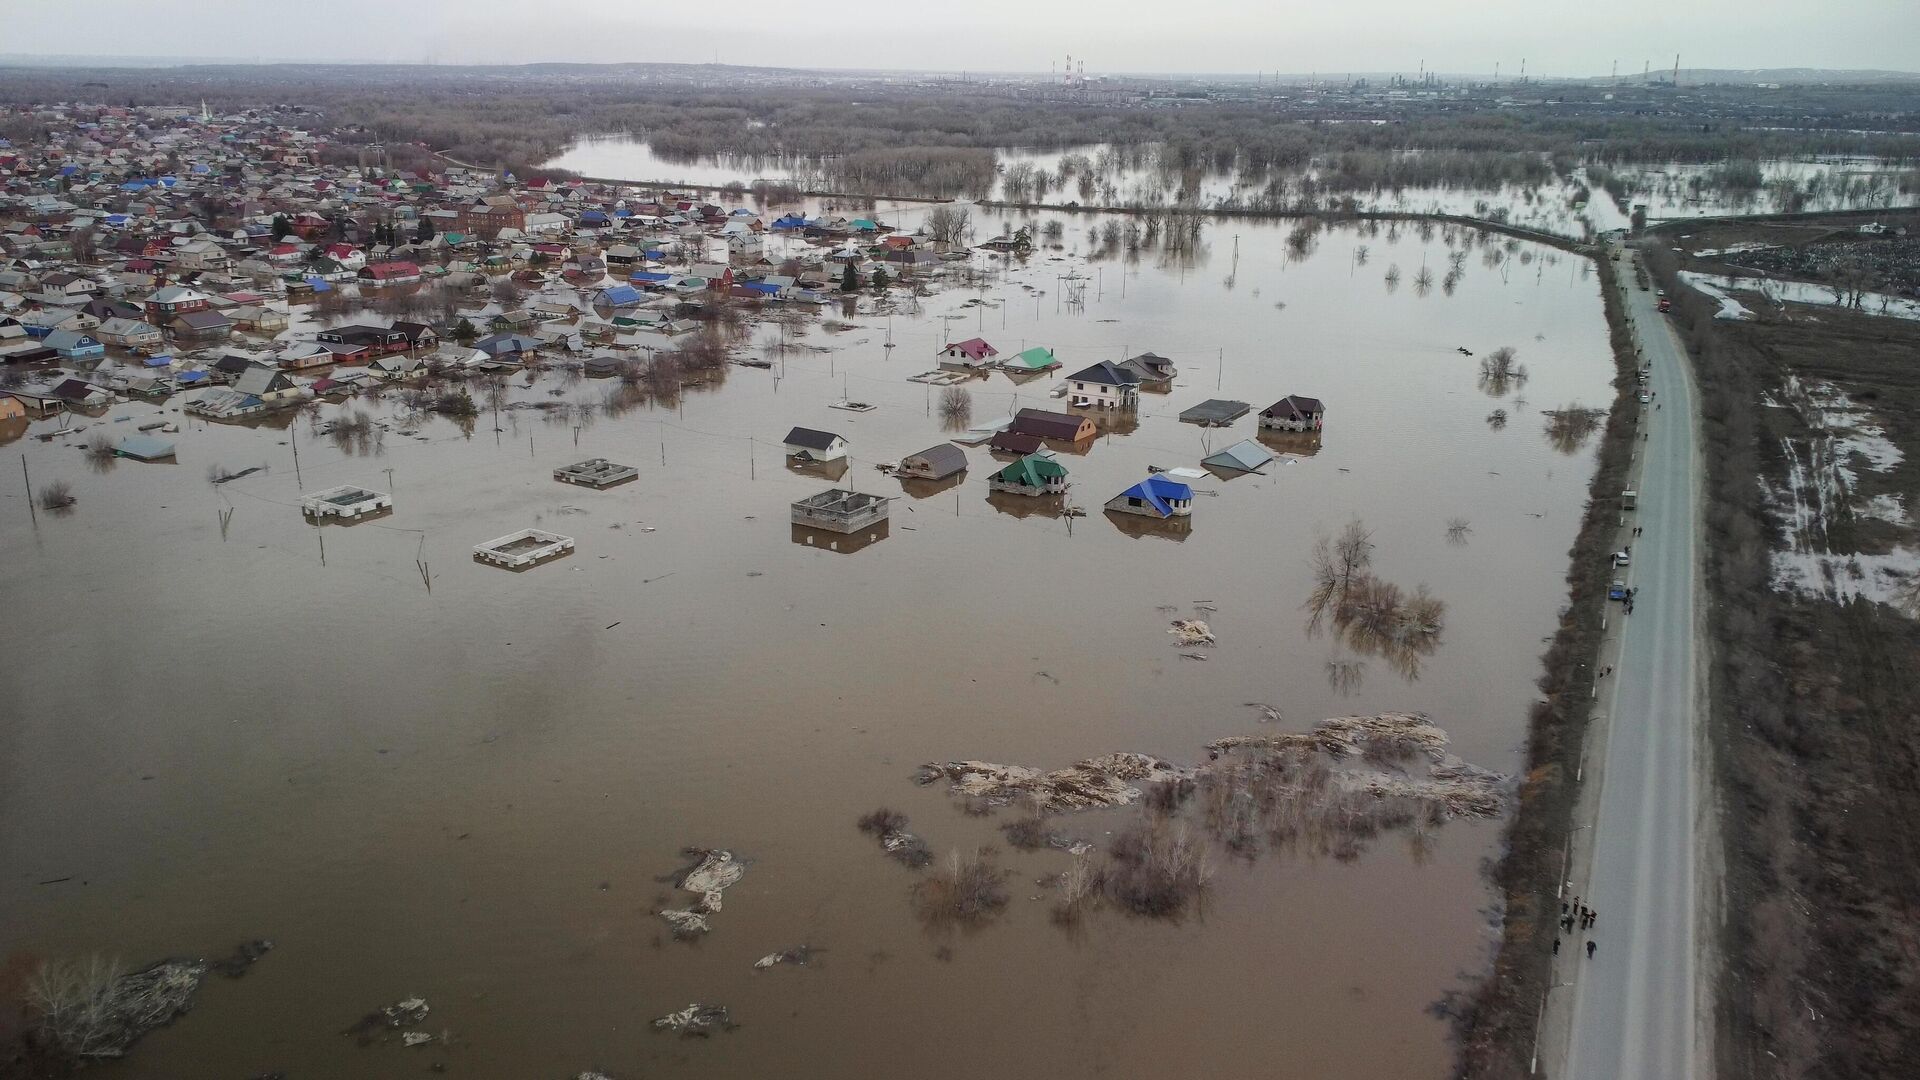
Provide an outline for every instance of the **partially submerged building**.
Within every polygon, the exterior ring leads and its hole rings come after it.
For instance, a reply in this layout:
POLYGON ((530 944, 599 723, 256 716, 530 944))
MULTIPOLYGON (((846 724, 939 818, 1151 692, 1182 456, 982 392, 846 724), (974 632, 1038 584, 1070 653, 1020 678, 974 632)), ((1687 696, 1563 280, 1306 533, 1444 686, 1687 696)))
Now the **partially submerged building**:
POLYGON ((1091 439, 1097 434, 1097 428, 1091 418, 1039 409, 1025 408, 1017 413, 1011 430, 1016 433, 1065 442, 1075 443, 1091 439))
POLYGON ((1102 361, 1068 376, 1069 398, 1070 404, 1075 407, 1131 408, 1137 405, 1140 379, 1134 372, 1108 361, 1102 361))
POLYGON ((833 488, 791 504, 791 519, 793 524, 845 534, 858 532, 888 518, 891 498, 844 489, 833 488))
POLYGON ((637 478, 638 472, 636 467, 612 462, 603 458, 594 458, 555 469, 553 475, 556 480, 572 484, 604 488, 637 478))
POLYGON ((394 499, 388 494, 352 485, 339 485, 301 496, 302 512, 311 518, 342 517, 350 520, 391 509, 394 499))
POLYGON ((1226 426, 1251 411, 1251 406, 1245 402, 1222 399, 1210 399, 1181 412, 1179 416, 1180 421, 1207 426, 1226 426))
POLYGON ((1159 519, 1190 516, 1193 490, 1187 485, 1159 476, 1150 476, 1108 501, 1105 507, 1108 511, 1159 519))
POLYGON ((1067 471, 1058 461, 1048 457, 1029 455, 1002 468, 988 480, 991 491, 1030 496, 1063 495, 1068 488, 1067 471))
POLYGON ((1322 430, 1324 418, 1324 405, 1319 399, 1294 395, 1289 395, 1261 412, 1258 425, 1263 429, 1299 432, 1318 431, 1322 430))
POLYGON ((1256 472, 1274 460, 1275 455, 1265 447, 1251 440, 1244 440, 1202 459, 1202 464, 1212 468, 1238 472, 1256 472))
POLYGON ((806 461, 831 461, 843 459, 847 456, 848 445, 845 439, 835 434, 802 427, 793 427, 784 442, 787 453, 791 456, 806 461))
POLYGON ((931 480, 941 480, 964 472, 968 465, 965 452, 950 442, 946 442, 902 458, 896 469, 896 475, 931 480))
POLYGON ((545 561, 562 556, 574 550, 574 538, 538 529, 528 528, 495 539, 474 547, 474 559, 511 569, 526 569, 545 561))

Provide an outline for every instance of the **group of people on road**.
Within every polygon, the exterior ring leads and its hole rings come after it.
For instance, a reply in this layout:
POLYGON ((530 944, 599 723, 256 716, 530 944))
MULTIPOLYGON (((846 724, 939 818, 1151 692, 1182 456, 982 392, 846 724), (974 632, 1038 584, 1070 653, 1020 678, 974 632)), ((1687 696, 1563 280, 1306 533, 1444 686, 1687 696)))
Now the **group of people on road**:
MULTIPOLYGON (((1581 931, 1591 930, 1597 922, 1597 912, 1582 904, 1579 897, 1575 895, 1571 902, 1562 901, 1561 929, 1570 936, 1574 934, 1576 924, 1581 931)), ((1589 935, 1585 943, 1586 954, 1590 959, 1597 951, 1597 942, 1589 935)), ((1561 944, 1560 936, 1556 934, 1553 949, 1554 954, 1558 955, 1561 944)))

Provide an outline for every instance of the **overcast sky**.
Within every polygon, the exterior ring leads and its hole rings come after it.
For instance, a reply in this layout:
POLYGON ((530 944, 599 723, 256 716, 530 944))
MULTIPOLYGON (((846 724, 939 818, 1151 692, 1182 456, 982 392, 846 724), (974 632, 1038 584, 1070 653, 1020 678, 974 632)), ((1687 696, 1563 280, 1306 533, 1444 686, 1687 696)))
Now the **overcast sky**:
POLYGON ((1920 0, 1139 0, 835 0, 818 4, 662 4, 636 0, 310 0, 0 0, 0 53, 281 60, 478 63, 659 61, 839 68, 1042 71, 1071 52, 1089 72, 1274 72, 1416 71, 1422 61, 1441 72, 1516 72, 1524 58, 1529 74, 1592 75, 1674 63, 1693 68, 1798 67, 1920 69, 1920 0))

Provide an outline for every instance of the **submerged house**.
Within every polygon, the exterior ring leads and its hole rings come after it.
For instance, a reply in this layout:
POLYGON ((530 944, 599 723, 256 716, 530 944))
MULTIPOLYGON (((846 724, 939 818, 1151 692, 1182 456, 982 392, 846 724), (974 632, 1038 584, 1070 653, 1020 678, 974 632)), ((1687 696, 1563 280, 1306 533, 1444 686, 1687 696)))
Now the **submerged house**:
POLYGON ((1147 352, 1123 361, 1119 366, 1135 374, 1142 385, 1160 388, 1169 388, 1177 372, 1173 363, 1170 359, 1151 352, 1147 352))
POLYGON ((1322 431, 1324 416, 1324 404, 1318 399, 1293 395, 1289 395, 1261 412, 1258 425, 1263 429, 1299 432, 1322 431))
POLYGON ((992 491, 1031 496, 1039 496, 1063 494, 1067 489, 1067 469, 1054 459, 1036 455, 1029 455, 1000 469, 989 479, 989 486, 992 491))
POLYGON ((1191 514, 1192 490, 1188 485, 1155 475, 1136 484, 1107 502, 1105 508, 1109 511, 1165 520, 1177 517, 1185 517, 1191 514))
POLYGON ((1274 454, 1265 447, 1251 440, 1245 440, 1202 459, 1202 464, 1214 469, 1238 472, 1255 472, 1274 460, 1274 454))
POLYGON ((1030 408, 1018 411, 1011 429, 1014 433, 1071 443, 1075 443, 1094 438, 1098 430, 1091 419, 1075 415, 1030 408))
POLYGON ((791 519, 793 524, 844 534, 849 534, 887 520, 891 498, 834 488, 791 504, 791 519))
POLYGON ((1136 406, 1138 401, 1139 378, 1132 371, 1108 361, 1101 361, 1068 377, 1070 404, 1076 407, 1129 408, 1136 406))
POLYGON ((903 458, 896 469, 896 475, 929 480, 941 480, 966 471, 968 464, 965 452, 950 442, 945 442, 903 458))
POLYGON ((988 366, 998 355, 998 351, 982 338, 976 337, 964 341, 947 344, 938 354, 942 366, 974 370, 988 366))
POLYGON ((1027 349, 1000 363, 1001 369, 1013 375, 1034 374, 1058 369, 1061 365, 1051 350, 1040 346, 1036 346, 1027 349))
POLYGON ((787 436, 784 445, 789 456, 808 461, 832 461, 847 457, 848 444, 846 440, 832 433, 801 427, 794 427, 787 436))

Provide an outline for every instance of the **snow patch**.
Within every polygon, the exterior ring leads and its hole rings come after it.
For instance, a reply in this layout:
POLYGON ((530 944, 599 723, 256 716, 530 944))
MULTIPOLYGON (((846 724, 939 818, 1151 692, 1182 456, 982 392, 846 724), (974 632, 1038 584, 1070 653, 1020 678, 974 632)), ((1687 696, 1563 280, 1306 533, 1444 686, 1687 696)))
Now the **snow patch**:
POLYGON ((1688 285, 1718 302, 1719 308, 1715 315, 1715 319, 1738 320, 1752 319, 1752 312, 1711 281, 1708 275, 1690 271, 1681 271, 1679 276, 1688 285))

